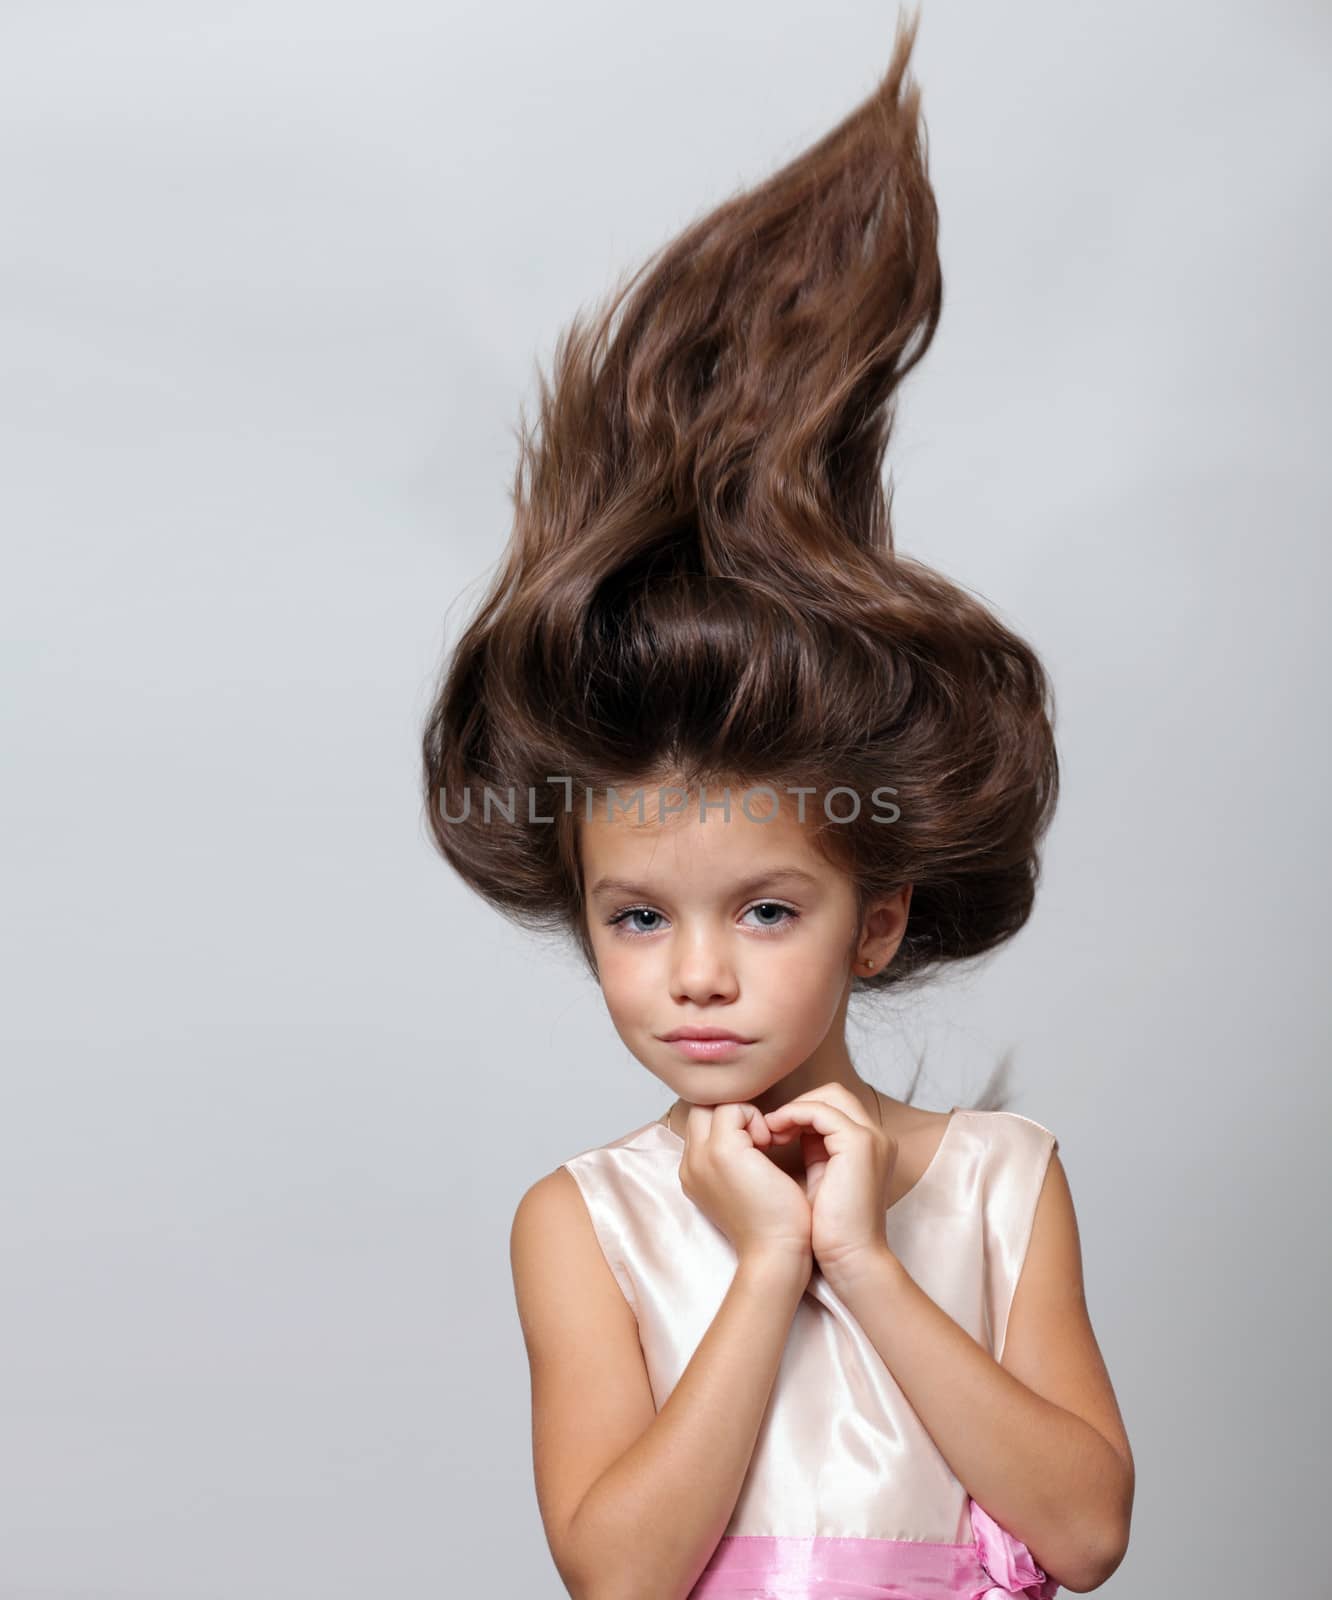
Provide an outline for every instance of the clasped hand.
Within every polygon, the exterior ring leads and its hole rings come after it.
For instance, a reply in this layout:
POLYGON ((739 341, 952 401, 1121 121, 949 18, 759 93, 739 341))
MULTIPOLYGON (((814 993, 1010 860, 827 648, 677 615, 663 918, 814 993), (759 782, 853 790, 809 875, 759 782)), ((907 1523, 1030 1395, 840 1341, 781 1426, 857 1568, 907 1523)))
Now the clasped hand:
POLYGON ((815 1264, 839 1294, 867 1267, 891 1255, 886 1230, 888 1185, 897 1161, 897 1140, 870 1122, 863 1106, 842 1083, 826 1083, 765 1114, 749 1101, 727 1101, 715 1106, 691 1105, 685 1120, 685 1149, 680 1161, 680 1186, 688 1198, 725 1234, 740 1259, 758 1256, 804 1264, 806 1272, 815 1264), (768 1156, 773 1147, 798 1140, 804 1162, 804 1186, 768 1156))

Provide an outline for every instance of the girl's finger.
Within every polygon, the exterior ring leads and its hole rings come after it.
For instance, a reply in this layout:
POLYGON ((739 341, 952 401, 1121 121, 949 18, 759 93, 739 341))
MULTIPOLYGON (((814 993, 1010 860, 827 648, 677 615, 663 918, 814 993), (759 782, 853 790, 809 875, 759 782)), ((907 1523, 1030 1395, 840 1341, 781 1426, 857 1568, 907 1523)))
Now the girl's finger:
POLYGON ((844 1110, 852 1120, 863 1122, 865 1126, 874 1126, 874 1119, 867 1113, 863 1104, 844 1084, 832 1082, 812 1092, 819 1098, 838 1109, 844 1110))
POLYGON ((756 1107, 748 1103, 740 1103, 727 1107, 738 1114, 738 1127, 749 1136, 751 1144, 757 1148, 766 1148, 773 1141, 763 1116, 756 1107))
POLYGON ((706 1137, 710 1129, 712 1116, 711 1109, 696 1103, 690 1103, 686 1116, 685 1132, 687 1143, 690 1138, 700 1140, 706 1137))
POLYGON ((711 1108, 711 1123, 708 1137, 726 1136, 735 1131, 746 1131, 754 1144, 759 1142, 756 1133, 756 1122, 763 1123, 762 1115, 753 1104, 741 1102, 725 1102, 711 1108))
POLYGON ((811 1127, 820 1133, 831 1133, 861 1126, 845 1113, 823 1101, 811 1099, 797 1099, 767 1115, 768 1125, 781 1129, 792 1124, 811 1127))

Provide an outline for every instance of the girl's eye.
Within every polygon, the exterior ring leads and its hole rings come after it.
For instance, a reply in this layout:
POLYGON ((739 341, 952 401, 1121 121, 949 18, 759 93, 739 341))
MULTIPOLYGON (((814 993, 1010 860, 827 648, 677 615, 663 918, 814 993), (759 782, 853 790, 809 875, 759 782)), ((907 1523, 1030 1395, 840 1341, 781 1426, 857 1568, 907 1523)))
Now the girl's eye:
POLYGON ((787 906, 774 902, 759 902, 746 913, 763 911, 781 913, 781 919, 777 921, 761 921, 759 925, 766 928, 774 928, 782 926, 788 920, 794 921, 799 914, 787 906))
MULTIPOLYGON (((665 922, 662 914, 651 907, 636 907, 623 910, 608 920, 608 926, 620 929, 621 924, 625 925, 619 936, 632 938, 655 932, 665 922), (646 925, 632 920, 636 918, 655 919, 646 925)), ((757 903, 746 912, 746 916, 756 913, 780 913, 778 920, 761 919, 756 926, 768 930, 775 930, 797 919, 799 915, 794 909, 776 902, 765 901, 757 903)))
MULTIPOLYGON (((625 909, 609 919, 608 925, 619 930, 620 925, 635 917, 660 918, 660 914, 650 908, 642 907, 625 909)), ((655 931, 655 927, 644 928, 636 924, 625 930, 621 936, 631 936, 655 931)))

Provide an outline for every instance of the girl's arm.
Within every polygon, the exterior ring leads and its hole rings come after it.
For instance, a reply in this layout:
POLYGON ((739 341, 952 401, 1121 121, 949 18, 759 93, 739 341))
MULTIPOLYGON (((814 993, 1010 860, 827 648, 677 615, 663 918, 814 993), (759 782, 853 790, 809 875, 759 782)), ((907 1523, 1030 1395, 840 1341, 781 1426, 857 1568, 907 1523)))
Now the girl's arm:
POLYGON ((590 1576, 577 1600, 681 1600, 689 1594, 724 1533, 738 1499, 793 1319, 809 1280, 810 1265, 792 1256, 740 1256, 734 1277, 711 1324, 658 1415, 632 1445, 592 1485, 575 1511, 569 1537, 578 1570, 590 1576))
POLYGON ((829 1282, 861 1325, 957 1478, 991 1518, 1024 1543, 1049 1576, 1076 1593, 1102 1584, 1118 1566, 1127 1548, 1135 1473, 1129 1443, 1086 1309, 1078 1231, 1067 1180, 1057 1153, 1052 1153, 1010 1313, 1000 1364, 919 1287, 886 1245, 829 1282))
POLYGON ((576 1600, 676 1600, 688 1595, 724 1532, 736 1505, 796 1309, 810 1278, 811 1250, 759 1240, 739 1251, 733 1278, 713 1320, 658 1414, 631 1304, 613 1275, 574 1177, 561 1167, 536 1182, 523 1197, 514 1218, 510 1245, 514 1283, 532 1377, 533 1456, 538 1500, 553 1559, 568 1593, 576 1600))

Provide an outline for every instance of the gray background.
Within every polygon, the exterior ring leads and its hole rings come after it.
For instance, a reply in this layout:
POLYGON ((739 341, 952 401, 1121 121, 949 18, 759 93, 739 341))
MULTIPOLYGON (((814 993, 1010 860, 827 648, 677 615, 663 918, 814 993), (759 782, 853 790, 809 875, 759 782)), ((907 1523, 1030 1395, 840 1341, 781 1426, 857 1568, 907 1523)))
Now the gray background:
MULTIPOLYGON (((624 1050, 573 959, 522 936, 460 887, 424 842, 416 747, 435 669, 502 549, 517 410, 566 319, 698 212, 792 156, 867 93, 890 53, 893 8, 874 4, 312 4, 6 4, 0 12, 5 697, 3 1102, 0 1106, 0 1593, 6 1600, 558 1595, 531 1481, 527 1372, 509 1276, 507 1230, 522 1190, 561 1160, 657 1116, 671 1098, 624 1050)), ((996 959, 855 1032, 862 1070, 893 1094, 925 1051, 924 1105, 963 1101, 1011 1049, 1019 1109, 1057 1132, 1080 1215, 1090 1307, 1136 1450, 1139 1486, 1132 1551, 1106 1591, 1138 1597, 1318 1591, 1322 1582, 1328 1181, 1326 727, 1329 15, 1320 4, 976 4, 928 7, 917 52, 942 220, 947 303, 936 346, 906 391, 894 461, 900 546, 975 589, 1039 648, 1055 679, 1065 786, 1034 919, 996 959)))

